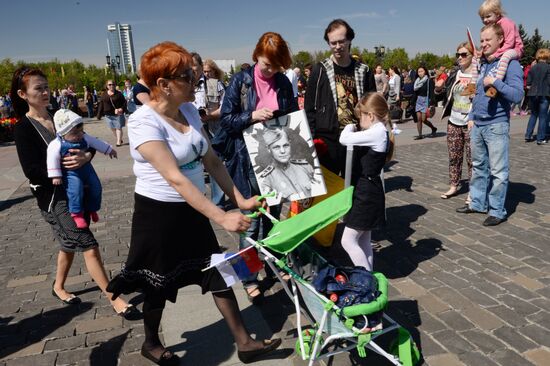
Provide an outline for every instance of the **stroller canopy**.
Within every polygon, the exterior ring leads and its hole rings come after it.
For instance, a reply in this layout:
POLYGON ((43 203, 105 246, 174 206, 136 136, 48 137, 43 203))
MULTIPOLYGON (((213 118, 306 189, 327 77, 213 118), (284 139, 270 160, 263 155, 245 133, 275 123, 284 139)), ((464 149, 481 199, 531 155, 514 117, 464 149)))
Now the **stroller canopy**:
POLYGON ((326 199, 297 215, 280 222, 275 223, 267 238, 261 241, 262 244, 274 251, 281 254, 286 254, 293 250, 313 234, 325 227, 348 212, 352 205, 353 187, 348 188, 326 199))

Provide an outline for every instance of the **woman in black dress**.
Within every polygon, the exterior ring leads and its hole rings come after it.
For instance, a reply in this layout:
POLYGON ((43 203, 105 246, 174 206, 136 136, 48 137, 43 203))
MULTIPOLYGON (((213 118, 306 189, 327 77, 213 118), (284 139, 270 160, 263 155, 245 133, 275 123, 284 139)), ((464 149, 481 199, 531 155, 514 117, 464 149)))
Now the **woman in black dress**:
POLYGON ((243 323, 233 291, 228 287, 216 269, 201 272, 207 266, 212 254, 220 250, 209 219, 229 231, 244 232, 250 227, 250 219, 239 212, 225 212, 205 197, 204 167, 239 209, 250 210, 260 205, 254 196, 246 200, 234 185, 223 164, 210 147, 197 110, 193 105, 195 82, 191 55, 179 45, 171 42, 163 42, 149 49, 141 58, 141 75, 151 91, 151 100, 130 116, 128 132, 136 177, 135 202, 129 255, 124 270, 110 282, 108 289, 116 294, 133 292, 139 289, 145 293, 143 309, 145 338, 141 351, 142 355, 158 364, 178 365, 178 357, 163 347, 158 336, 159 326, 166 300, 175 302, 179 288, 192 284, 201 286, 203 293, 212 292, 216 305, 227 322, 237 344, 239 359, 246 364, 258 356, 275 349, 281 343, 280 339, 259 341, 251 338, 243 323))

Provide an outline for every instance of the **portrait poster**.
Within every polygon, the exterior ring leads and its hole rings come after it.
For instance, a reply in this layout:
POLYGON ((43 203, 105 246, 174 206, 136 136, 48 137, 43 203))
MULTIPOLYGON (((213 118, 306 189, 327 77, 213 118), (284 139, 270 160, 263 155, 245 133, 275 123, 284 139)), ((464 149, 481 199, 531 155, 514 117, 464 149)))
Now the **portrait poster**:
POLYGON ((266 199, 269 206, 274 205, 287 201, 300 200, 326 194, 327 192, 321 168, 314 145, 305 111, 301 110, 286 115, 280 116, 262 123, 255 123, 242 132, 250 156, 250 160, 262 195, 275 191, 277 196, 266 199))

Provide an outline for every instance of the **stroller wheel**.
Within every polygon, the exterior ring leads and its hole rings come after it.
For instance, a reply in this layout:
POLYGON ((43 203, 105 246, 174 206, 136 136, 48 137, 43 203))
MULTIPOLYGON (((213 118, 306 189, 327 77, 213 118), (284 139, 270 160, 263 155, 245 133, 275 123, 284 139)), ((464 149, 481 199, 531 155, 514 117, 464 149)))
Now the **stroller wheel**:
POLYGON ((389 353, 397 357, 404 366, 415 366, 420 361, 421 355, 419 350, 416 344, 408 332, 403 328, 399 328, 398 337, 391 342, 389 349, 389 353), (409 346, 405 345, 409 342, 409 346))
MULTIPOLYGON (((304 355, 302 355, 299 338, 296 342, 295 350, 297 354, 301 357, 310 358, 313 351, 314 345, 313 341, 315 334, 315 329, 307 329, 302 332, 302 334, 304 345, 304 355)), ((324 343, 322 336, 318 343, 324 343)), ((320 348, 319 350, 316 356, 318 356, 320 352, 320 348)))

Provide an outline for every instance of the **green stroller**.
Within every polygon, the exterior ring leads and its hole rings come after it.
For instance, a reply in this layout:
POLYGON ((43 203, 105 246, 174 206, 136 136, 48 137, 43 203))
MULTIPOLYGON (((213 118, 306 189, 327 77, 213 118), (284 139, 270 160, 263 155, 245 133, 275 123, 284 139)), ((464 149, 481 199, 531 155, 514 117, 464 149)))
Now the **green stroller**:
MULTIPOLYGON (((383 312, 388 302, 388 281, 382 273, 373 273, 378 287, 378 297, 371 302, 339 308, 336 304, 312 286, 308 272, 316 273, 329 263, 304 242, 315 233, 347 213, 352 204, 353 186, 342 191, 297 215, 283 221, 279 221, 270 216, 274 226, 265 239, 258 241, 247 238, 265 258, 266 262, 277 276, 287 294, 294 303, 297 316, 298 339, 296 343, 296 352, 305 360, 309 360, 309 365, 313 365, 316 361, 356 349, 359 357, 367 357, 367 349, 384 357, 394 365, 413 366, 420 360, 420 353, 407 330, 398 324, 383 312), (382 328, 366 332, 356 326, 357 316, 368 320, 370 315, 382 313, 382 328), (387 351, 377 344, 376 339, 391 332, 396 334, 387 351), (281 278, 280 270, 291 275, 289 284, 281 278), (310 321, 311 326, 306 329, 302 326, 302 315, 310 321), (270 251, 284 255, 282 259, 278 259, 270 251)), ((263 214, 270 215, 263 210, 263 214)))

